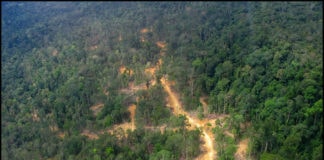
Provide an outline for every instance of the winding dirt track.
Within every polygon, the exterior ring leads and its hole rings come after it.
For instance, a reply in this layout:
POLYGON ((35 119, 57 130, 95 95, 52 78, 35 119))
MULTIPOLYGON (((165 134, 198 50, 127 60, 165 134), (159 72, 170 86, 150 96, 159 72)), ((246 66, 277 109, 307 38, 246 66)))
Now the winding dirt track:
POLYGON ((182 114, 186 116, 190 125, 189 129, 193 129, 197 127, 202 129, 203 137, 202 137, 205 143, 203 146, 205 151, 206 149, 206 153, 204 153, 198 157, 197 156, 197 160, 214 160, 217 154, 214 148, 214 138, 213 134, 209 131, 207 126, 206 124, 210 121, 203 121, 196 118, 190 115, 188 112, 184 111, 180 102, 176 95, 172 91, 170 87, 170 83, 163 77, 162 79, 161 77, 161 83, 168 95, 169 101, 169 107, 172 108, 173 112, 177 115, 182 114))
POLYGON ((131 105, 130 105, 128 109, 130 113, 131 121, 131 129, 132 131, 135 130, 135 116, 136 106, 137 105, 133 104, 131 105))
MULTIPOLYGON (((178 97, 171 89, 171 83, 163 76, 160 81, 165 91, 168 95, 168 99, 169 105, 166 106, 170 107, 173 111, 173 113, 177 115, 182 114, 186 116, 190 125, 190 129, 201 128, 203 133, 202 138, 205 144, 203 146, 205 152, 201 155, 197 157, 197 160, 214 160, 217 154, 214 148, 214 136, 206 124, 208 123, 210 124, 214 124, 214 120, 205 120, 203 121, 196 118, 192 116, 187 112, 184 110, 178 97)), ((160 48, 161 48, 160 56, 164 56, 165 55, 166 45, 168 45, 164 42, 159 41, 155 44, 160 48)), ((158 62, 154 68, 160 68, 163 62, 161 58, 160 58, 158 62)), ((204 101, 203 104, 204 108, 207 108, 207 105, 204 101)))
MULTIPOLYGON (((204 142, 202 146, 203 153, 196 158, 198 160, 213 160, 217 158, 217 153, 214 147, 214 143, 215 139, 214 135, 211 130, 215 125, 215 120, 224 118, 229 116, 227 115, 219 115, 215 117, 211 118, 198 119, 197 116, 191 114, 185 111, 176 93, 172 91, 171 86, 175 83, 169 81, 163 76, 160 80, 163 87, 168 96, 167 97, 168 104, 166 105, 172 110, 175 115, 179 115, 181 114, 186 116, 190 125, 186 128, 190 129, 194 129, 198 128, 203 132, 201 137, 204 142)), ((127 122, 122 124, 116 125, 112 128, 106 131, 111 133, 121 127, 124 130, 131 129, 132 131, 136 128, 135 123, 135 115, 136 105, 131 104, 128 109, 130 113, 131 118, 131 122, 127 122)), ((151 83, 152 85, 156 84, 155 71, 161 67, 162 63, 162 59, 160 58, 155 66, 146 69, 144 73, 150 74, 152 78, 151 83)), ((235 156, 235 159, 245 159, 243 155, 245 154, 247 143, 247 139, 239 143, 239 148, 235 156)), ((131 83, 127 89, 121 90, 121 92, 128 93, 134 93, 139 90, 146 89, 145 84, 143 84, 136 86, 131 83)), ((160 41, 155 44, 161 49, 160 55, 161 57, 165 55, 166 47, 166 43, 160 41)), ((203 106, 204 111, 204 115, 208 115, 208 106, 205 101, 205 97, 201 97, 199 100, 203 106)), ((96 139, 98 138, 98 135, 90 132, 86 130, 83 134, 88 136, 89 138, 96 139)), ((125 73, 127 70, 123 65, 120 69, 120 73, 125 73)), ((165 126, 160 126, 161 131, 165 129, 165 126)), ((128 69, 129 74, 132 74, 132 70, 128 69)), ((100 133, 103 134, 104 131, 100 133)))

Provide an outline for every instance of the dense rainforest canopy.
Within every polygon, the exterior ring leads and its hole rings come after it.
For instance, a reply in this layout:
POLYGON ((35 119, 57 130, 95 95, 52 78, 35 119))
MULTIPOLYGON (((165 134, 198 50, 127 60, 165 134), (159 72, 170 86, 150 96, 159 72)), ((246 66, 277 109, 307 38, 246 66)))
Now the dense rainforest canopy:
POLYGON ((179 159, 195 159, 205 152, 203 146, 208 144, 200 137, 210 138, 217 154, 214 159, 239 159, 236 154, 241 150, 240 145, 243 139, 247 144, 244 154, 245 159, 280 159, 323 160, 323 2, 2 2, 1 23, 1 159, 7 160, 36 159, 136 159, 140 160, 179 159), (200 128, 188 129, 193 122, 188 115, 204 120, 214 120, 209 124, 210 130, 200 128), (178 96, 184 111, 178 106, 170 107, 169 101, 177 101, 173 96, 178 96), (119 126, 131 125, 131 129, 115 129, 119 126), (226 118, 215 120, 219 115, 226 118))

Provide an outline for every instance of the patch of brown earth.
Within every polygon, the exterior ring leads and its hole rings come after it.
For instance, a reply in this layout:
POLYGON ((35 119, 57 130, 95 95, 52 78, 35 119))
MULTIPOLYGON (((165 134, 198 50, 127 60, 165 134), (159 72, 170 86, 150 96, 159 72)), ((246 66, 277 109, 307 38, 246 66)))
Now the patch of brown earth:
POLYGON ((150 86, 154 86, 156 84, 156 80, 154 79, 153 78, 150 82, 150 86))
POLYGON ((55 48, 52 53, 52 56, 57 56, 58 54, 58 52, 55 48))
POLYGON ((107 97, 109 95, 109 91, 107 91, 106 87, 103 92, 107 97))
POLYGON ((235 158, 235 160, 245 160, 247 159, 246 154, 247 149, 248 147, 249 139, 244 139, 239 142, 237 151, 234 156, 235 158))
POLYGON ((134 131, 136 129, 135 122, 135 116, 136 106, 137 105, 133 104, 128 107, 128 110, 130 113, 131 122, 127 122, 120 124, 113 125, 112 127, 105 130, 105 131, 103 130, 96 133, 90 131, 86 129, 80 134, 86 136, 90 139, 97 139, 100 137, 97 135, 102 134, 103 134, 107 132, 113 134, 117 131, 120 130, 125 130, 123 131, 129 130, 134 131))
POLYGON ((83 135, 89 138, 90 139, 97 139, 100 137, 95 133, 88 131, 90 130, 84 129, 86 130, 82 130, 84 131, 80 134, 83 135))
MULTIPOLYGON (((118 124, 114 125, 113 127, 106 130, 106 132, 113 134, 115 134, 113 133, 119 130, 127 131, 128 130, 132 130, 133 132, 133 126, 131 122, 124 122, 126 123, 118 124)), ((135 130, 135 127, 134 128, 135 130)))
POLYGON ((130 112, 131 124, 131 129, 132 131, 135 130, 135 116, 136 106, 137 105, 133 104, 129 106, 128 111, 130 112))
POLYGON ((158 60, 157 66, 158 65, 159 68, 161 66, 163 62, 161 58, 158 60))
POLYGON ((235 134, 228 132, 230 131, 225 130, 224 133, 226 135, 232 138, 236 137, 233 135, 235 134))
POLYGON ((58 129, 57 125, 53 125, 49 126, 49 127, 52 132, 54 132, 58 131, 58 129))
POLYGON ((140 30, 140 33, 145 34, 143 33, 148 33, 149 31, 149 29, 145 28, 144 28, 140 30))
POLYGON ((65 137, 65 133, 61 131, 59 131, 58 127, 55 123, 54 125, 50 125, 49 127, 50 131, 54 132, 54 134, 55 132, 58 137, 63 139, 65 137))
POLYGON ((144 83, 138 85, 134 85, 134 82, 129 82, 129 84, 128 88, 124 88, 119 91, 122 93, 129 94, 133 94, 137 92, 138 90, 142 90, 147 89, 146 84, 144 83))
POLYGON ((159 48, 164 49, 165 49, 166 45, 167 45, 166 42, 162 41, 158 41, 157 43, 156 41, 156 44, 159 48))
POLYGON ((146 41, 145 37, 144 37, 146 33, 151 32, 152 32, 152 29, 144 28, 140 30, 141 36, 140 35, 140 40, 141 42, 145 42, 146 41))
POLYGON ((146 68, 145 71, 145 73, 152 75, 154 75, 156 68, 157 67, 149 67, 151 68, 146 68))
MULTIPOLYGON (((214 115, 208 114, 205 119, 201 120, 185 111, 184 111, 177 95, 171 89, 171 85, 174 85, 174 81, 173 84, 164 77, 161 78, 161 83, 164 89, 168 93, 167 102, 168 102, 167 106, 172 110, 174 114, 178 115, 181 114, 185 115, 188 119, 189 124, 188 129, 196 129, 197 127, 201 129, 203 134, 201 138, 205 142, 202 146, 204 152, 196 158, 203 160, 207 159, 212 160, 217 157, 217 153, 214 149, 214 136, 211 130, 215 125, 215 119, 222 119, 229 116, 227 115, 214 115)), ((117 135, 119 131, 126 130, 131 129, 129 130, 134 130, 135 128, 134 120, 136 107, 135 105, 131 105, 128 110, 130 111, 131 115, 131 122, 123 123, 124 124, 115 125, 110 129, 106 130, 106 131, 117 135)), ((134 93, 140 89, 147 89, 146 84, 142 84, 135 86, 133 82, 130 82, 128 88, 120 91, 129 94, 134 93)), ((151 74, 151 75, 155 74, 156 68, 160 67, 162 63, 161 57, 155 67, 145 69, 145 73, 151 74)), ((166 43, 160 41, 155 44, 163 50, 166 48, 166 43)), ((206 112, 208 104, 204 100, 204 98, 200 98, 200 102, 202 103, 204 108, 204 112, 206 112)), ((126 73, 127 69, 124 65, 119 68, 119 74, 126 73)), ((94 138, 96 137, 95 134, 88 132, 83 133, 94 138)), ((141 33, 146 33, 150 31, 145 28, 141 30, 141 33)), ((163 126, 159 129, 164 132, 167 127, 163 126)), ((160 55, 165 55, 161 50, 160 55)), ((150 129, 151 127, 146 126, 145 128, 150 129)), ((241 148, 240 153, 245 150, 241 148)), ((150 82, 155 82, 153 78, 150 82)), ((99 133, 104 134, 104 130, 99 133)), ((156 129, 156 127, 152 127, 152 129, 156 129)), ((143 41, 145 40, 142 35, 143 41)), ((242 142, 241 146, 244 146, 242 142)))
POLYGON ((167 126, 168 125, 164 124, 160 126, 144 126, 144 128, 149 130, 156 131, 160 131, 162 134, 165 133, 166 130, 170 130, 174 131, 180 129, 178 128, 167 128, 167 126))
POLYGON ((132 75, 134 74, 133 70, 129 69, 124 66, 121 66, 119 69, 119 74, 124 74, 125 73, 131 76, 132 75))
POLYGON ((63 139, 65 136, 64 132, 58 132, 58 137, 63 139))
POLYGON ((97 116, 100 111, 101 111, 104 106, 104 105, 105 104, 101 103, 90 107, 90 110, 92 110, 94 115, 97 116))
POLYGON ((211 133, 207 133, 207 132, 203 130, 203 138, 205 142, 203 146, 201 146, 205 149, 203 150, 207 153, 205 153, 196 158, 198 160, 213 160, 215 157, 217 153, 216 152, 213 148, 215 147, 213 147, 214 143, 213 145, 214 139, 209 135, 214 135, 211 133))
POLYGON ((170 84, 165 77, 161 77, 161 83, 165 91, 167 92, 169 105, 166 106, 170 107, 172 111, 173 109, 173 113, 177 115, 182 114, 186 116, 190 125, 188 128, 189 129, 201 128, 203 133, 202 140, 203 138, 204 143, 203 147, 205 152, 198 157, 196 158, 199 160, 204 160, 206 159, 211 160, 215 159, 217 153, 214 149, 214 136, 212 132, 208 131, 207 124, 206 126, 207 123, 212 124, 209 120, 200 120, 197 118, 193 117, 192 118, 188 112, 184 111, 178 97, 171 89, 170 84))
POLYGON ((121 66, 119 69, 119 74, 123 74, 126 70, 126 67, 125 66, 121 66))

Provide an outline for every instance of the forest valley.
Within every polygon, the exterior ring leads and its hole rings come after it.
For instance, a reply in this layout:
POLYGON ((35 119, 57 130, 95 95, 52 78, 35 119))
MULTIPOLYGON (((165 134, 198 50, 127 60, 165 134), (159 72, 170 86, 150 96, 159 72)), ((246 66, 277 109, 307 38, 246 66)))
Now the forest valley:
POLYGON ((323 159, 323 89, 323 7, 322 2, 2 2, 1 83, 1 158, 6 160, 35 159, 66 159, 123 160, 127 159, 146 160, 209 160, 292 159, 319 160, 323 159))

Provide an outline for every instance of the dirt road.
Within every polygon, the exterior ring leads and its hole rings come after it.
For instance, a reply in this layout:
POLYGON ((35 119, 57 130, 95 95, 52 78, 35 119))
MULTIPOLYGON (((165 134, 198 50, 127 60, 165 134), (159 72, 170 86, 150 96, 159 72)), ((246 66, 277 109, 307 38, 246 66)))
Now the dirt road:
POLYGON ((182 114, 186 116, 190 125, 189 129, 193 129, 197 127, 201 129, 203 134, 202 138, 205 144, 203 145, 206 153, 204 153, 198 157, 197 156, 197 160, 214 160, 216 156, 216 152, 214 148, 214 137, 212 133, 208 132, 207 125, 208 121, 203 121, 191 116, 188 112, 184 111, 184 110, 180 102, 178 97, 176 95, 171 89, 170 84, 167 79, 166 80, 164 76, 162 79, 161 77, 161 83, 168 95, 169 103, 169 107, 172 108, 173 112, 177 115, 182 114))
MULTIPOLYGON (((211 118, 198 119, 197 116, 193 115, 189 113, 184 110, 182 105, 177 94, 171 89, 174 82, 169 81, 163 76, 160 80, 162 85, 164 89, 167 94, 167 106, 170 107, 173 112, 173 114, 177 115, 181 114, 186 116, 190 125, 187 129, 194 129, 199 128, 202 132, 201 138, 204 143, 202 146, 203 153, 196 158, 198 160, 213 160, 217 158, 217 153, 214 147, 215 137, 211 130, 215 125, 215 120, 224 118, 229 116, 225 115, 215 116, 211 118)), ((112 128, 107 131, 112 132, 116 129, 121 128, 125 130, 129 129, 133 130, 136 128, 135 123, 135 115, 136 105, 131 104, 128 109, 130 113, 131 118, 131 122, 116 125, 112 128)), ((145 73, 151 76, 153 86, 156 82, 155 75, 156 70, 160 69, 163 61, 162 58, 160 58, 155 66, 145 69, 145 73)), ((141 84, 136 86, 132 83, 130 83, 129 87, 121 90, 121 92, 130 94, 138 91, 139 90, 146 89, 145 84, 141 84)), ((235 156, 236 159, 244 159, 244 155, 246 150, 248 140, 243 140, 238 146, 239 148, 235 156)), ((159 41, 155 44, 161 49, 160 56, 164 56, 165 54, 167 43, 159 41)), ((201 97, 199 100, 203 106, 204 111, 204 115, 208 115, 208 106, 205 101, 205 97, 201 97)), ((131 69, 126 69, 123 65, 119 70, 120 73, 125 73, 127 70, 129 75, 133 73, 131 69)), ((98 138, 98 136, 86 131, 84 134, 94 139, 98 138)), ((165 126, 160 126, 161 131, 165 129, 165 126)), ((143 30, 144 33, 147 30, 143 30)))

